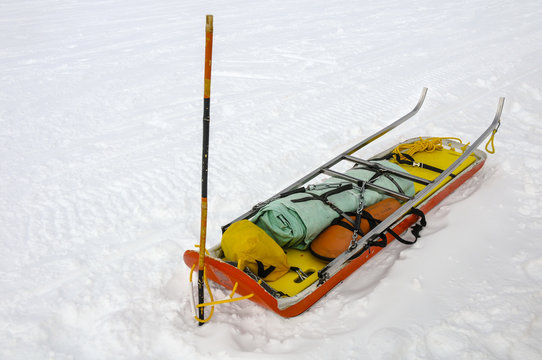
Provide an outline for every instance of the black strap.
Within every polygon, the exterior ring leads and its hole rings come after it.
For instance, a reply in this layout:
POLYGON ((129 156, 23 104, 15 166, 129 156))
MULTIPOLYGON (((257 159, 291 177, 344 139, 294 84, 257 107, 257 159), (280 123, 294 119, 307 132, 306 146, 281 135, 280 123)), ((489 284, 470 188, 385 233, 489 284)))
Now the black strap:
POLYGON ((382 232, 379 236, 380 240, 376 241, 374 239, 369 242, 368 243, 369 247, 373 246, 380 247, 386 247, 387 243, 387 238, 385 234, 383 233, 382 232))
POLYGON ((426 219, 424 213, 420 210, 416 208, 413 208, 408 212, 420 218, 420 222, 415 224, 411 227, 411 231, 415 239, 411 241, 412 240, 406 240, 402 238, 392 230, 390 229, 386 230, 391 234, 400 242, 407 245, 411 245, 417 242, 417 241, 420 236, 420 232, 427 224, 426 219))
MULTIPOLYGON (((420 210, 416 208, 411 208, 407 214, 411 214, 416 216, 420 218, 420 222, 415 224, 411 227, 411 231, 416 240, 411 241, 403 239, 399 235, 389 228, 379 235, 380 240, 373 240, 368 243, 370 247, 371 246, 385 247, 387 244, 387 239, 384 233, 387 231, 396 239, 400 242, 407 245, 411 245, 415 243, 421 235, 420 234, 421 230, 427 225, 425 214, 420 210)), ((376 219, 369 213, 363 210, 361 217, 369 222, 370 228, 371 229, 377 226, 381 221, 381 220, 376 219)), ((341 218, 338 218, 333 221, 332 225, 338 225, 343 227, 351 231, 354 231, 354 228, 351 224, 341 221, 341 218)), ((364 235, 360 228, 358 232, 362 235, 364 235)))
POLYGON ((302 193, 306 191, 307 190, 303 187, 301 187, 299 188, 293 189, 279 194, 279 198, 283 198, 290 195, 298 193, 302 193))
MULTIPOLYGON (((378 225, 381 221, 378 220, 374 218, 371 214, 364 210, 362 210, 360 219, 364 219, 368 221, 369 223, 370 229, 371 229, 378 225)), ((347 229, 353 232, 354 231, 354 227, 351 223, 344 221, 342 221, 343 217, 338 217, 330 224, 333 225, 338 225, 347 229)), ((358 224, 358 232, 360 235, 364 235, 364 234, 361 230, 360 226, 358 224)), ((353 215, 352 213, 348 213, 348 215, 352 214, 353 215)))
MULTIPOLYGON (((441 169, 424 163, 418 162, 416 162, 414 158, 411 156, 407 154, 401 153, 401 155, 400 155, 396 153, 391 153, 387 156, 388 160, 390 158, 394 158, 397 163, 409 165, 414 167, 418 167, 422 168, 439 173, 441 173, 445 171, 441 169)), ((452 178, 453 178, 457 175, 452 174, 448 175, 452 178)))
POLYGON ((305 193, 309 196, 303 198, 290 200, 294 203, 303 202, 313 200, 317 200, 321 201, 327 205, 333 210, 340 215, 341 218, 345 218, 346 220, 351 222, 351 219, 338 207, 329 200, 328 197, 345 191, 353 189, 353 184, 349 183, 349 184, 342 185, 335 189, 329 191, 325 193, 319 195, 309 192, 305 193))
POLYGON ((405 195, 405 193, 401 186, 398 183, 393 176, 386 172, 385 171, 382 175, 392 182, 396 187, 397 188, 399 193, 403 195, 405 195))
MULTIPOLYGON (((274 297, 274 298, 289 297, 289 295, 281 291, 276 290, 269 285, 260 277, 252 272, 249 267, 245 267, 244 271, 249 277, 258 282, 258 284, 274 297)), ((231 266, 237 267, 237 262, 228 262, 231 266)))
POLYGON ((354 187, 352 183, 348 183, 340 186, 336 188, 319 195, 309 192, 305 193, 308 195, 311 195, 311 197, 308 197, 297 199, 290 200, 295 203, 318 199, 324 202, 329 202, 328 197, 345 191, 350 190, 354 187))
MULTIPOLYGON (((306 192, 306 190, 303 186, 299 188, 295 188, 291 190, 281 193, 267 200, 258 203, 252 207, 252 210, 256 211, 262 208, 272 202, 280 198, 284 198, 285 197, 293 194, 306 192)), ((225 232, 228 227, 231 226, 231 223, 222 227, 222 232, 225 232)))
POLYGON ((401 186, 398 183, 390 173, 386 170, 379 167, 374 164, 372 165, 364 165, 364 167, 368 168, 376 173, 368 180, 369 183, 373 183, 381 176, 383 176, 387 178, 393 184, 394 184, 397 189, 399 193, 405 195, 405 193, 401 186))
POLYGON ((413 208, 409 211, 413 214, 419 217, 420 219, 420 223, 416 223, 411 229, 412 233, 416 238, 416 239, 420 237, 420 232, 427 224, 426 217, 425 219, 425 214, 420 210, 416 208, 413 208))
POLYGON ((275 270, 275 266, 270 266, 266 269, 265 269, 263 264, 261 261, 257 260, 255 260, 257 264, 258 269, 257 274, 259 277, 264 278, 270 274, 271 272, 275 270))
POLYGON ((406 245, 412 245, 417 242, 418 237, 416 236, 415 235, 415 240, 411 241, 410 240, 406 240, 402 238, 396 233, 392 230, 390 229, 386 230, 398 241, 406 245))

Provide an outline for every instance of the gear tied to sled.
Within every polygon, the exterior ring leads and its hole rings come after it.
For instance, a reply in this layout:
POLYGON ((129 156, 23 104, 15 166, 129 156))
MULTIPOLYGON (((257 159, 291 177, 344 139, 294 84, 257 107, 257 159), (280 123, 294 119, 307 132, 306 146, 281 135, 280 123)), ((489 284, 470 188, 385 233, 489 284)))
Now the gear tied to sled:
MULTIPOLYGON (((500 98, 494 120, 474 142, 466 144, 454 137, 423 137, 413 138, 366 159, 354 154, 416 115, 424 102, 428 88, 423 89, 417 104, 410 112, 340 154, 268 199, 257 204, 222 228, 223 234, 221 242, 207 250, 205 244, 207 205, 206 183, 207 173, 210 90, 210 49, 207 50, 204 103, 204 147, 202 165, 202 232, 199 252, 186 250, 183 261, 190 267, 190 283, 194 271, 198 271, 197 321, 201 324, 210 320, 216 305, 249 299, 287 318, 301 314, 391 242, 395 240, 410 246, 417 241, 426 222, 425 214, 479 170, 485 162, 487 154, 477 148, 489 137, 485 150, 494 154, 494 137, 499 127, 505 98, 500 98), (229 290, 229 295, 219 301, 214 299, 208 279, 229 290), (204 307, 212 308, 205 318, 204 307), (207 298, 202 294, 207 289, 207 298)), ((207 26, 207 46, 212 38, 212 17, 210 18, 211 37, 207 26)))

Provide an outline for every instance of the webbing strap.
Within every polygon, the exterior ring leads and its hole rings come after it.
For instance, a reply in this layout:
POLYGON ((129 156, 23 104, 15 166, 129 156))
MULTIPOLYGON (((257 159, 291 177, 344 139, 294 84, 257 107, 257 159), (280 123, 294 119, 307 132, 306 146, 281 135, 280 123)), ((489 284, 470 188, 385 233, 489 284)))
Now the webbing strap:
MULTIPOLYGON (((361 215, 361 219, 364 219, 368 221, 371 228, 375 227, 380 221, 374 218, 371 214, 364 210, 362 210, 361 215)), ((330 226, 333 225, 338 225, 347 229, 351 231, 354 231, 354 226, 350 223, 343 221, 342 222, 343 217, 339 217, 335 219, 334 219, 330 226)), ((360 235, 364 235, 364 234, 361 230, 361 228, 357 228, 360 235)))
POLYGON ((399 193, 405 195, 405 192, 392 175, 386 170, 379 167, 375 164, 362 164, 364 165, 357 166, 354 168, 364 169, 362 168, 367 168, 376 173, 366 182, 373 183, 378 177, 383 176, 385 177, 392 182, 397 189, 399 193))
MULTIPOLYGON (((400 242, 407 245, 411 245, 415 243, 421 235, 420 234, 421 230, 427 225, 425 214, 420 210, 416 208, 411 208, 407 214, 411 214, 420 218, 419 223, 414 224, 411 228, 411 232, 416 239, 412 241, 406 240, 401 237, 390 228, 386 229, 385 231, 378 235, 380 240, 373 240, 368 243, 369 246, 385 247, 387 244, 387 239, 385 233, 387 231, 396 239, 400 242)), ((361 218, 366 219, 369 223, 371 229, 377 226, 382 221, 374 218, 372 215, 364 210, 362 213, 361 218)), ((343 222, 341 218, 336 218, 331 225, 339 225, 351 231, 354 231, 354 227, 350 223, 343 222)), ((360 234, 364 235, 360 228, 358 230, 360 234)))
POLYGON ((349 217, 338 207, 329 200, 328 197, 345 191, 353 189, 353 184, 349 183, 341 186, 337 188, 320 195, 308 192, 306 194, 311 196, 303 198, 290 200, 295 203, 309 201, 313 200, 317 200, 321 201, 327 205, 333 210, 348 221, 351 221, 349 217))
POLYGON ((261 261, 257 260, 255 260, 258 268, 257 274, 259 277, 264 278, 268 276, 269 274, 275 270, 275 266, 270 265, 266 270, 264 266, 264 265, 261 261))
POLYGON ((389 228, 386 230, 395 237, 395 239, 402 243, 407 245, 411 245, 417 242, 417 241, 420 236, 420 232, 427 224, 426 219, 424 214, 420 209, 413 208, 408 212, 420 218, 420 223, 417 223, 411 227, 411 231, 415 238, 414 240, 406 240, 400 237, 399 235, 389 228))
MULTIPOLYGON (((422 168, 439 173, 445 172, 443 171, 445 170, 424 163, 418 162, 416 162, 414 158, 411 156, 407 154, 403 153, 400 155, 396 153, 390 153, 387 158, 394 158, 398 163, 422 168), (407 159, 400 158, 403 157, 407 159)), ((452 174, 448 175, 452 178, 453 178, 457 175, 452 174)))

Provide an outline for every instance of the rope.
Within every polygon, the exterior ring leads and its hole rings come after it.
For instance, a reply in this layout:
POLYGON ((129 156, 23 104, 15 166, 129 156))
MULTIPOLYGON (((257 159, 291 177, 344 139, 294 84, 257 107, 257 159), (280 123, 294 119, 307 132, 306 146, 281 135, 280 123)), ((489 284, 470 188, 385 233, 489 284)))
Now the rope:
MULTIPOLYGON (((234 298, 234 296, 238 287, 238 282, 235 282, 232 291, 229 295, 229 298, 224 299, 215 301, 209 284, 206 275, 207 269, 204 265, 204 274, 203 276, 205 285, 209 294, 210 300, 209 302, 199 304, 194 307, 199 308, 211 306, 211 311, 208 317, 202 320, 197 316, 193 316, 197 321, 201 323, 205 323, 209 321, 212 317, 214 313, 214 306, 216 305, 234 302, 243 300, 248 299, 254 296, 254 293, 234 298)), ((192 278, 193 274, 196 264, 191 267, 189 278, 190 283, 192 283, 192 278)), ((207 248, 205 251, 208 254, 207 248)), ((195 246, 198 247, 198 245, 195 246)))
MULTIPOLYGON (((214 298, 207 280, 206 273, 206 266, 204 266, 204 281, 212 303, 213 301, 214 303, 214 298)), ((209 321, 212 317, 214 312, 214 306, 211 305, 211 311, 209 315, 206 319, 199 319, 198 315, 193 317, 200 323, 205 323, 209 321)), ((190 273, 189 278, 190 283, 192 283, 192 277, 196 264, 194 264, 191 269, 190 273)), ((195 307, 198 308, 205 305, 199 304, 195 307)))
POLYGON ((485 149, 488 153, 493 154, 495 153, 494 138, 495 135, 497 131, 497 129, 493 130, 492 134, 485 147, 485 149), (491 149, 489 149, 489 146, 491 146, 491 149))
MULTIPOLYGON (((205 248, 205 253, 206 255, 210 255, 209 251, 206 249, 205 248)), ((196 244, 195 247, 198 248, 201 246, 198 244, 196 244)))
POLYGON ((248 299, 254 296, 254 294, 252 293, 245 296, 243 296, 235 298, 225 299, 199 304, 196 307, 198 308, 206 306, 212 306, 220 304, 229 303, 238 301, 248 299))
MULTIPOLYGON (((400 159, 408 159, 404 154, 408 155, 412 157, 415 153, 420 152, 431 152, 443 149, 442 140, 453 140, 457 141, 462 144, 463 144, 462 140, 458 138, 452 137, 435 137, 424 139, 420 137, 420 140, 413 143, 401 144, 396 147, 392 152, 392 153, 397 155, 400 159)), ((465 144, 462 148, 463 151, 469 144, 465 144)))

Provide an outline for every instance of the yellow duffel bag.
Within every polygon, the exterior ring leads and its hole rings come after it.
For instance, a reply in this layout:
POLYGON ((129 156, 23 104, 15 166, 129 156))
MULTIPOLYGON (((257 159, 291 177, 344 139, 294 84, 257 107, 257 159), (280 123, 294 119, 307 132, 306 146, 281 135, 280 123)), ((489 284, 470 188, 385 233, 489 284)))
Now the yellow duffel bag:
POLYGON ((237 262, 237 267, 242 270, 247 266, 255 274, 267 281, 275 281, 289 271, 290 267, 288 264, 287 257, 283 250, 267 233, 249 220, 241 220, 230 225, 227 230, 223 233, 221 244, 226 260, 237 262))

